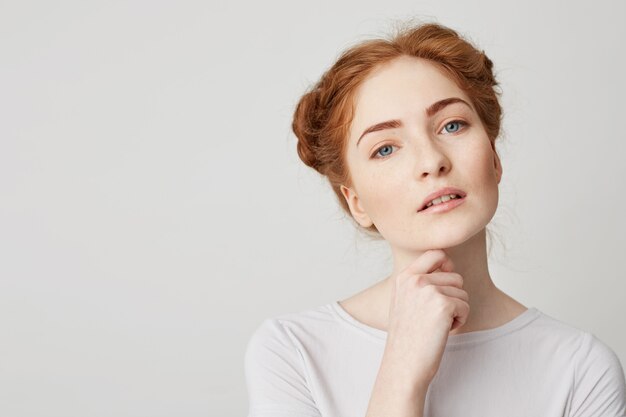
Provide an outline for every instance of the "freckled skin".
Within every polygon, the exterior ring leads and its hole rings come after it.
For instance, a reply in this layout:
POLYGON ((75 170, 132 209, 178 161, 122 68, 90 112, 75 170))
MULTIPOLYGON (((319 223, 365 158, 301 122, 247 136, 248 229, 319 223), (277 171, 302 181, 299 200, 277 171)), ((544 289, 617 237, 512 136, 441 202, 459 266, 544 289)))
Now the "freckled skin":
POLYGON ((390 244, 396 259, 407 265, 417 254, 429 249, 453 247, 462 243, 482 230, 495 214, 498 203, 498 186, 502 173, 499 159, 476 112, 461 103, 455 103, 447 106, 431 117, 427 117, 424 110, 436 101, 451 97, 459 97, 471 104, 470 98, 434 64, 427 60, 404 56, 376 69, 360 86, 355 97, 355 114, 350 128, 347 161, 354 183, 352 187, 342 189, 354 217, 365 228, 374 223, 381 234, 390 244), (453 186, 467 192, 466 202, 449 212, 428 214, 417 212, 426 196, 445 186, 453 186), (398 118, 404 126, 366 134, 356 147, 357 141, 365 129, 373 124, 398 118), (470 125, 450 123, 459 120, 470 125), (376 152, 379 159, 369 159, 376 152), (384 144, 390 147, 376 151, 384 144))

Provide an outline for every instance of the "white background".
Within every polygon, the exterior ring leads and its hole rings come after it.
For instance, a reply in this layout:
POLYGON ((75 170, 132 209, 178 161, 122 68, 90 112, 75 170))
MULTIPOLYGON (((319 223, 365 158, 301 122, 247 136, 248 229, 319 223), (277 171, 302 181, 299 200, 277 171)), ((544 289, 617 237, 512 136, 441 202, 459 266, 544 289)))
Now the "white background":
POLYGON ((290 124, 295 102, 345 48, 363 39, 387 33, 395 21, 413 17, 450 26, 483 49, 492 60, 503 91, 504 131, 498 146, 504 168, 498 212, 489 228, 495 235, 489 269, 496 284, 519 301, 600 337, 626 363, 624 236, 626 129, 624 125, 626 10, 624 1, 343 1, 290 2, 162 1, 2 1, 0 12, 0 416, 242 416, 248 411, 242 360, 248 338, 263 319, 343 299, 385 277, 390 269, 388 248, 363 237, 341 211, 326 181, 298 160, 290 124))

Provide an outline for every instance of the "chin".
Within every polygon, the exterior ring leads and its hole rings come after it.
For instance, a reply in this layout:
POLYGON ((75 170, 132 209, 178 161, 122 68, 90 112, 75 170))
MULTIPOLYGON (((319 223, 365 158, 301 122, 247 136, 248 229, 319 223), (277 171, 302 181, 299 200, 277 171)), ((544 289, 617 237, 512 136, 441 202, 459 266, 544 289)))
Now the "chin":
POLYGON ((443 224, 441 229, 433 230, 431 236, 426 239, 419 239, 427 243, 427 247, 424 249, 445 249, 460 246, 471 240, 484 232, 486 224, 484 221, 479 221, 475 223, 466 223, 460 227, 458 224, 446 226, 443 224))
POLYGON ((432 248, 450 248, 455 247, 461 245, 471 239, 475 234, 464 230, 457 229, 453 230, 450 230, 437 236, 433 238, 432 243, 432 248))
POLYGON ((436 223, 426 224, 406 224, 401 227, 394 224, 388 228, 381 225, 377 225, 380 235, 393 246, 403 247, 407 250, 416 250, 423 251, 431 249, 444 249, 459 246, 485 233, 485 228, 494 215, 497 208, 497 199, 494 204, 473 208, 470 212, 457 216, 451 216, 438 219, 436 223), (480 216, 475 215, 480 212, 480 216))

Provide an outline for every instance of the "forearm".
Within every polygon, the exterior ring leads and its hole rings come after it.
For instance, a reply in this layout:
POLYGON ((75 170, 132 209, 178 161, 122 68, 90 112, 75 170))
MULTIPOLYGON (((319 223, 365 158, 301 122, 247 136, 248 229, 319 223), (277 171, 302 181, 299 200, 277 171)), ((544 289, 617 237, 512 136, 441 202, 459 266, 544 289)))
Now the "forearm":
POLYGON ((382 366, 375 382, 366 415, 365 417, 423 417, 426 393, 428 385, 412 382, 404 382, 398 373, 393 373, 389 369, 382 366))

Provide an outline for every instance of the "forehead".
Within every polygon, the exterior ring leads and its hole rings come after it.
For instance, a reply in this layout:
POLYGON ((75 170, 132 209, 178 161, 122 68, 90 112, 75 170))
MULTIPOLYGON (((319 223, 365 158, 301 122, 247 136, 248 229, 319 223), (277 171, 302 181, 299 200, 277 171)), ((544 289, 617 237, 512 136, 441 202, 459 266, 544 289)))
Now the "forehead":
POLYGON ((455 96, 471 102, 468 96, 434 63, 428 60, 414 57, 402 56, 376 68, 362 83, 357 90, 354 97, 355 112, 351 127, 351 136, 358 130, 371 124, 390 119, 401 119, 407 117, 414 119, 426 117, 423 110, 436 101, 446 98, 455 96))

